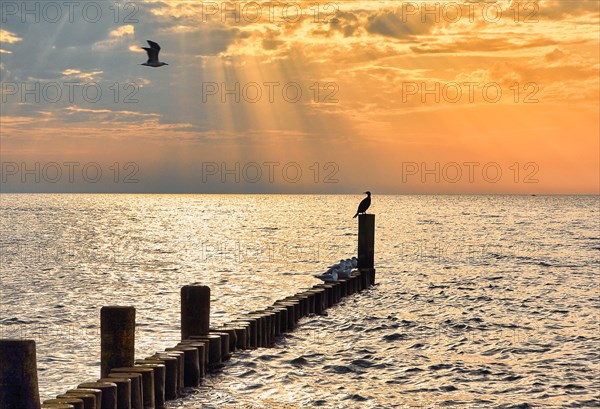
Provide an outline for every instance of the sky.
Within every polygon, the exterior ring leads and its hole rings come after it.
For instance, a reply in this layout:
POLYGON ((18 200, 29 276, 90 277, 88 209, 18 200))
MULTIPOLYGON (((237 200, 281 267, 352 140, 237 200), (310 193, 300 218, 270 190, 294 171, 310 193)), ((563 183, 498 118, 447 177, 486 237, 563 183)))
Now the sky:
POLYGON ((599 99, 600 2, 593 0, 554 0, 465 2, 375 1, 220 2, 180 1, 0 1, 0 171, 0 192, 242 193, 361 193, 367 189, 376 194, 600 194, 600 114, 599 99), (147 39, 161 44, 160 60, 170 64, 159 68, 145 67, 147 39))

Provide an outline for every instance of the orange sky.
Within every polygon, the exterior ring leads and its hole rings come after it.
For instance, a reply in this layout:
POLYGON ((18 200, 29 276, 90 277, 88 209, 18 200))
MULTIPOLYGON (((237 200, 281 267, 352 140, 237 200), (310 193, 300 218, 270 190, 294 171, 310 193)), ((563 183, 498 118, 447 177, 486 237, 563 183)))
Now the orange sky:
POLYGON ((439 2, 359 1, 325 2, 305 1, 288 3, 288 8, 255 3, 237 3, 239 18, 219 9, 221 2, 148 1, 122 4, 118 14, 107 8, 96 22, 75 9, 71 20, 53 21, 52 10, 40 10, 39 23, 13 9, 0 9, 0 79, 2 83, 1 149, 2 191, 213 192, 303 192, 452 193, 600 193, 599 14, 598 1, 498 1, 492 4, 476 3, 469 8, 461 2, 439 2), (146 38, 162 44, 161 58, 170 65, 156 69, 141 66, 146 38), (77 162, 81 168, 90 163, 103 171, 97 182, 77 169, 69 181, 67 162, 77 162), (82 95, 82 87, 92 84, 103 93, 96 101, 82 95), (66 83, 78 83, 70 101, 66 83), (58 85, 63 92, 59 99, 50 84, 58 85), (27 91, 39 86, 38 98, 27 91), (57 177, 55 164, 59 165, 63 176, 57 177), (303 95, 294 101, 297 89, 303 95))

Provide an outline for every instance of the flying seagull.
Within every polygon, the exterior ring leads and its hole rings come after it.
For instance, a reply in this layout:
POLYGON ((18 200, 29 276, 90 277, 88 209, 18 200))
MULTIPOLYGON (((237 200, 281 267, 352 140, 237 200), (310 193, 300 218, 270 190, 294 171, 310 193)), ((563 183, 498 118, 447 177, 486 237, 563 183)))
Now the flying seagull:
POLYGON ((169 64, 159 61, 159 54, 161 47, 155 42, 148 40, 147 41, 150 47, 141 47, 146 51, 148 55, 148 61, 141 65, 153 67, 160 67, 169 64))
POLYGON ((360 214, 364 214, 370 206, 371 202, 371 192, 367 191, 368 192, 363 192, 368 196, 362 200, 359 205, 356 214, 352 217, 355 218, 360 214))

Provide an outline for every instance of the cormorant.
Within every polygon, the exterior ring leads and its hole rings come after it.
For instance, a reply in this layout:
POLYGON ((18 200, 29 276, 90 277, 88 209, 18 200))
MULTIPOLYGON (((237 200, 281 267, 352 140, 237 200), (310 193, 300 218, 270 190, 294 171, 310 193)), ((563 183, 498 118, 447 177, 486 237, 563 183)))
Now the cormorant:
POLYGON ((356 214, 352 217, 355 218, 360 214, 366 213, 367 209, 370 207, 371 201, 371 192, 367 191, 368 192, 363 192, 368 196, 362 200, 359 205, 356 214))
POLYGON ((141 65, 153 67, 160 67, 169 64, 159 61, 159 54, 161 47, 155 42, 148 40, 147 41, 151 48, 145 47, 141 47, 146 51, 148 55, 148 61, 141 65))

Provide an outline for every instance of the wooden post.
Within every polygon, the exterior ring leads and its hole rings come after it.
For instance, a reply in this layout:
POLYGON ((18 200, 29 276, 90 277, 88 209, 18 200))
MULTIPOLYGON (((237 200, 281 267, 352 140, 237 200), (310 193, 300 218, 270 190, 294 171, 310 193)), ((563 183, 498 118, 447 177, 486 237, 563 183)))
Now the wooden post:
POLYGON ((360 273, 358 272, 353 272, 350 280, 352 285, 352 292, 355 293, 359 292, 360 290, 360 273))
POLYGON ((174 348, 167 348, 166 351, 179 351, 184 352, 184 380, 183 387, 196 387, 199 385, 201 376, 200 367, 199 350, 194 347, 188 347, 181 345, 174 348))
POLYGON ((206 286, 190 285, 181 288, 181 340, 187 339, 191 336, 198 335, 205 335, 209 333, 210 323, 210 288, 206 286))
POLYGON ((97 400, 96 395, 89 393, 81 392, 77 393, 69 392, 64 393, 66 394, 58 395, 57 398, 70 398, 68 397, 80 399, 83 401, 83 409, 97 409, 97 400))
POLYGON ((172 357, 177 359, 177 397, 182 396, 184 391, 185 385, 184 387, 185 378, 184 380, 185 372, 185 353, 182 351, 177 351, 171 348, 170 352, 166 350, 164 352, 160 352, 157 354, 161 355, 165 354, 172 357))
POLYGON ((348 280, 346 279, 340 279, 339 282, 340 294, 341 298, 345 298, 348 294, 348 280))
POLYGON ((210 342, 205 339, 190 339, 186 340, 180 341, 179 346, 183 345, 184 346, 196 348, 198 351, 198 355, 200 375, 200 381, 205 378, 208 370, 208 365, 210 356, 209 354, 210 342))
MULTIPOLYGON (((222 352, 221 348, 222 344, 222 340, 220 336, 216 335, 205 335, 203 336, 196 336, 189 340, 181 341, 185 344, 186 343, 202 342, 205 346, 208 342, 208 352, 209 356, 208 365, 209 370, 212 371, 219 369, 221 365, 222 361, 222 352)), ((229 342, 227 339, 227 343, 229 342)))
POLYGON ((264 345, 263 337, 264 325, 264 320, 261 316, 257 316, 252 314, 248 314, 243 318, 248 320, 252 320, 255 322, 256 334, 256 342, 255 346, 256 348, 263 347, 264 345))
POLYGON ((66 392, 66 394, 71 394, 76 395, 80 394, 93 395, 95 398, 95 404, 94 408, 96 409, 100 409, 101 407, 102 395, 102 391, 98 389, 71 389, 66 392))
POLYGON ((154 400, 156 409, 163 409, 165 406, 165 386, 166 370, 165 365, 161 364, 145 364, 135 364, 134 367, 149 368, 153 370, 154 374, 154 389, 155 395, 154 400))
POLYGON ((234 330, 236 335, 235 340, 236 338, 236 350, 244 350, 248 349, 249 331, 249 322, 247 326, 246 324, 239 322, 235 323, 230 323, 226 324, 225 328, 229 330, 234 330))
POLYGON ((132 382, 129 378, 122 378, 110 377, 97 379, 97 382, 104 382, 113 383, 117 385, 117 409, 131 409, 131 400, 132 390, 131 386, 132 382))
POLYGON ((316 285, 316 288, 322 288, 324 291, 324 299, 323 303, 324 307, 323 309, 324 311, 329 308, 333 305, 332 296, 332 292, 333 286, 332 284, 328 284, 322 283, 324 284, 320 284, 316 285))
POLYGON ((101 378, 107 377, 112 368, 121 367, 132 366, 134 361, 135 347, 135 308, 127 306, 106 306, 101 308, 101 378))
POLYGON ((369 273, 370 269, 361 269, 360 272, 360 286, 361 290, 367 289, 370 285, 369 273))
POLYGON ((150 363, 163 364, 165 367, 165 401, 177 399, 178 389, 179 372, 178 361, 176 357, 169 356, 165 354, 157 354, 140 361, 136 361, 136 363, 150 363))
POLYGON ((130 366, 132 367, 115 368, 112 370, 112 374, 129 373, 138 373, 142 375, 142 391, 143 405, 144 409, 155 409, 155 397, 154 386, 155 382, 154 377, 154 370, 151 368, 144 368, 137 366, 130 366))
POLYGON ((283 306, 274 306, 271 308, 277 309, 280 313, 280 334, 282 334, 288 332, 288 324, 289 320, 288 315, 288 311, 287 307, 283 306))
POLYGON ((302 316, 302 305, 301 301, 294 296, 289 296, 285 298, 282 300, 286 303, 292 303, 294 307, 294 323, 298 322, 302 316))
POLYGON ((285 301, 281 300, 283 301, 278 301, 273 305, 285 308, 286 308, 287 312, 287 325, 285 326, 286 330, 286 332, 294 329, 296 321, 295 317, 296 315, 295 309, 297 305, 293 302, 289 301, 285 301))
POLYGON ((35 341, 31 340, 0 340, 0 408, 7 409, 40 409, 40 404, 36 360, 36 348, 35 341))
MULTIPOLYGON (((216 332, 210 331, 210 335, 218 336, 220 338, 221 344, 221 361, 223 362, 227 361, 231 358, 230 347, 230 337, 229 333, 225 332, 216 332)), ((194 337, 191 338, 194 339, 194 337)))
POLYGON ((110 382, 111 383, 99 382, 86 382, 78 385, 77 389, 94 389, 101 390, 102 394, 101 405, 100 404, 101 409, 117 409, 117 384, 110 382))
POLYGON ((253 349, 257 347, 257 324, 256 320, 251 318, 245 319, 237 319, 232 322, 236 324, 241 324, 246 326, 248 334, 247 343, 248 348, 253 349))
POLYGON ((237 338, 237 334, 234 328, 230 328, 226 326, 220 326, 218 327, 212 327, 210 330, 210 334, 226 333, 229 334, 229 352, 230 354, 234 352, 237 348, 237 344, 238 342, 237 338))
POLYGON ((287 331, 287 311, 286 307, 274 305, 267 308, 266 311, 271 311, 275 312, 275 337, 279 336, 283 333, 287 331))
POLYGON ((142 377, 141 373, 126 372, 120 373, 113 372, 108 375, 108 379, 115 378, 125 378, 131 380, 131 409, 143 409, 143 400, 142 377))
POLYGON ((185 361, 185 355, 183 351, 179 351, 172 349, 156 354, 159 355, 165 355, 173 357, 177 359, 178 372, 177 391, 177 398, 183 394, 184 388, 185 361))
POLYGON ((314 313, 318 315, 322 315, 323 314, 326 307, 325 290, 321 288, 312 288, 314 289, 310 290, 314 295, 315 301, 315 308, 314 313))
POLYGON ((213 328, 210 330, 210 334, 214 334, 218 335, 220 333, 224 333, 228 334, 228 337, 226 337, 228 341, 228 351, 230 356, 232 354, 231 353, 235 352, 237 343, 237 337, 235 329, 224 327, 216 327, 218 328, 213 328))
POLYGON ((61 398, 51 399, 44 401, 44 405, 51 404, 62 404, 69 405, 74 409, 85 409, 84 405, 84 401, 81 399, 73 397, 69 397, 65 398, 61 398))
POLYGON ((374 268, 374 256, 375 234, 375 214, 359 214, 358 239, 358 270, 368 270, 374 268))

